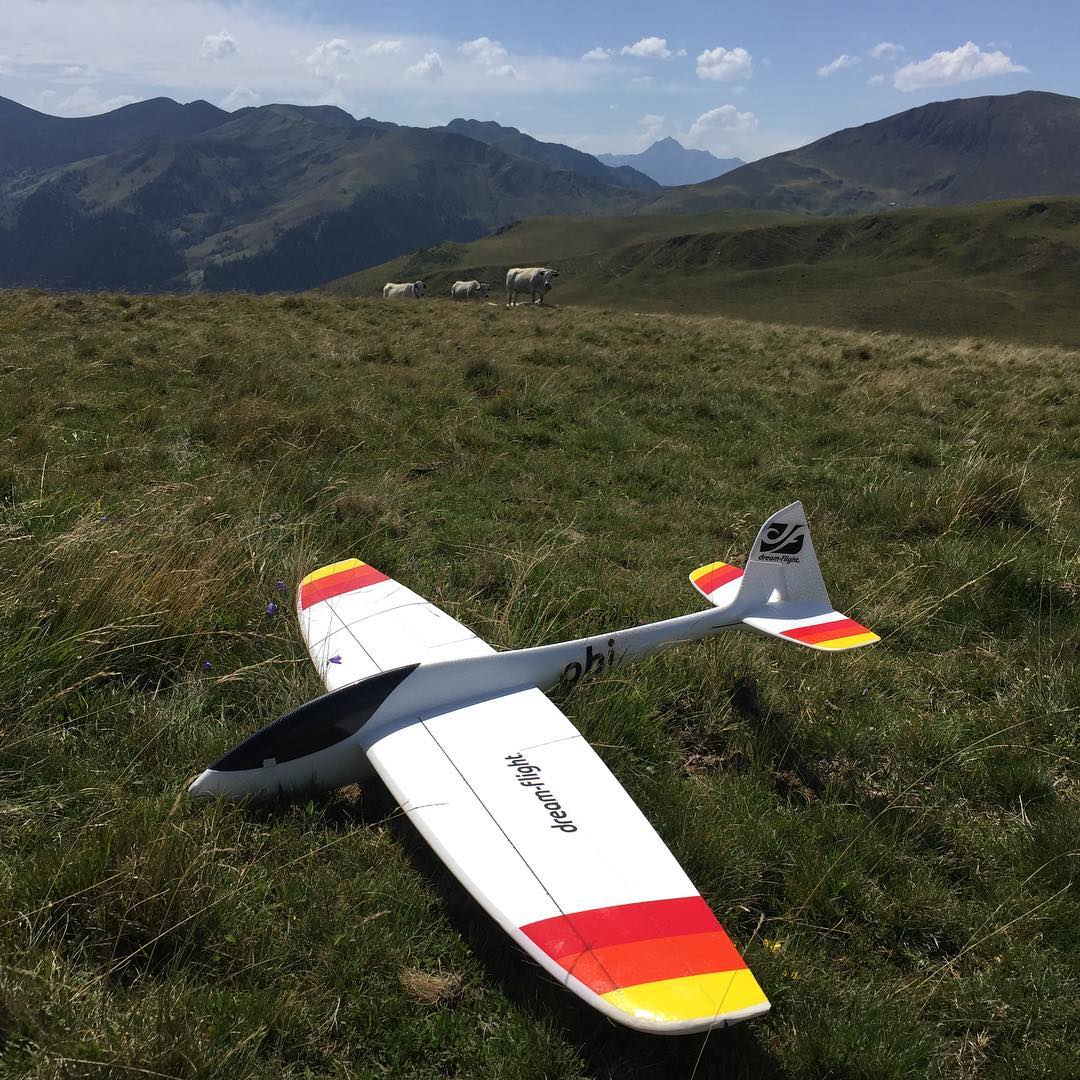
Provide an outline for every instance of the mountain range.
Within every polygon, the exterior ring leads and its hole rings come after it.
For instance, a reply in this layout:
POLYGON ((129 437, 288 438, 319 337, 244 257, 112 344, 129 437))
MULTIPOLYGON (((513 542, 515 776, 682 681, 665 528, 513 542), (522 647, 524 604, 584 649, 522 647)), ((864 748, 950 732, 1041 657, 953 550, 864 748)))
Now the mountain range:
POLYGON ((626 162, 602 163, 601 159, 563 144, 540 142, 515 128, 503 126, 493 121, 455 119, 446 126, 446 130, 495 146, 507 153, 527 158, 556 169, 571 171, 606 184, 612 184, 638 191, 656 191, 659 186, 655 179, 626 162))
MULTIPOLYGON (((37 285, 54 288, 147 290, 205 288, 263 291, 304 289, 443 241, 466 243, 526 218, 548 215, 665 215, 750 209, 831 215, 912 206, 941 206, 993 199, 1080 193, 1080 100, 1048 93, 1026 93, 934 103, 825 137, 804 147, 747 164, 699 184, 668 188, 631 165, 615 164, 490 121, 459 119, 438 128, 407 127, 368 117, 357 119, 334 106, 271 105, 229 113, 203 101, 181 104, 164 97, 136 103, 97 117, 54 118, 0 97, 0 286, 37 285)), ((697 153, 662 141, 643 156, 697 153)))
POLYGON ((628 155, 598 154, 596 159, 610 167, 631 167, 645 174, 663 186, 674 186, 695 184, 715 178, 745 164, 741 158, 718 158, 708 151, 683 147, 677 140, 671 137, 667 137, 654 143, 643 152, 628 155))
POLYGON ((184 137, 197 134, 232 120, 231 114, 205 101, 182 104, 167 98, 156 98, 128 105, 101 115, 75 118, 56 117, 38 112, 9 99, 0 97, 0 182, 28 171, 39 170, 109 153, 140 139, 155 137, 184 137))
POLYGON ((0 147, 5 164, 0 183, 0 285, 33 284, 64 288, 154 289, 204 286, 217 289, 297 290, 445 239, 468 241, 523 217, 556 213, 617 213, 633 210, 642 195, 661 190, 652 180, 629 169, 610 169, 578 151, 539 142, 508 128, 505 138, 479 140, 449 127, 422 129, 353 116, 332 106, 270 105, 227 113, 203 101, 184 105, 156 98, 97 117, 61 120, 0 99, 0 147))
POLYGON ((1029 90, 1015 95, 981 97, 930 103, 884 119, 839 131, 805 146, 750 163, 703 184, 667 192, 652 203, 650 212, 702 212, 751 208, 830 215, 900 207, 962 205, 991 200, 1080 193, 1080 98, 1029 90))

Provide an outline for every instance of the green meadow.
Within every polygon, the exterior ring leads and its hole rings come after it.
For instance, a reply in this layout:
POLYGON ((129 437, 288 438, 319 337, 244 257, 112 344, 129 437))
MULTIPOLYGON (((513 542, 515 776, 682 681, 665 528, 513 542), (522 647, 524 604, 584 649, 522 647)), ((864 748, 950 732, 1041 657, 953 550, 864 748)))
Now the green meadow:
POLYGON ((609 218, 535 217, 468 244, 443 243, 333 281, 322 288, 334 295, 379 296, 384 282, 424 280, 432 296, 445 297, 454 279, 493 282, 495 299, 501 301, 508 266, 551 266, 561 273, 549 301, 637 312, 714 315, 805 325, 949 337, 980 336, 1006 341, 1080 349, 1080 198, 1054 197, 982 203, 968 206, 894 210, 847 217, 815 217, 747 210, 694 214, 637 215, 609 218))
POLYGON ((1008 1080, 1079 1075, 1080 651, 1080 356, 1061 348, 612 310, 382 302, 322 295, 142 297, 2 292, 0 305, 0 1077, 773 1078, 1008 1080), (698 609, 688 572, 716 558, 741 562, 763 518, 796 497, 805 503, 833 603, 883 635, 879 646, 831 657, 743 634, 695 644, 580 687, 559 702, 643 808, 742 950, 774 1006, 768 1017, 703 1037, 658 1039, 617 1027, 578 1003, 515 950, 428 851, 378 782, 295 803, 244 807, 189 802, 185 783, 244 736, 321 690, 296 629, 291 596, 304 572, 356 555, 424 594, 500 648, 535 645, 698 609))

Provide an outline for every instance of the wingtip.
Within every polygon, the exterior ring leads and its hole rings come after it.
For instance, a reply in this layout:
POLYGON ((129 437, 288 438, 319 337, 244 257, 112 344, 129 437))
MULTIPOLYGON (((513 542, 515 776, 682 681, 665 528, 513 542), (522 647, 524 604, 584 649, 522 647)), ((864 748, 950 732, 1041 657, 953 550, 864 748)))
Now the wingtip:
POLYGON ((750 970, 744 967, 735 970, 703 973, 620 988, 602 996, 606 1003, 618 1011, 620 1021, 633 1028, 658 1034, 687 1034, 730 1025, 769 1011, 770 1003, 750 970))

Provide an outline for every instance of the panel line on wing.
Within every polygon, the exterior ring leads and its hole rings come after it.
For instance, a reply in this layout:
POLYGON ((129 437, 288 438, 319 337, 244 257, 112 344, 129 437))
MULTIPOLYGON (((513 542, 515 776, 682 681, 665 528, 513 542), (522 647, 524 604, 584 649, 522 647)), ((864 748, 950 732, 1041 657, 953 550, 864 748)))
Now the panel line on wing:
POLYGON ((522 753, 566 742, 585 738, 579 733, 573 735, 565 736, 555 739, 539 743, 529 745, 522 747, 522 753))
POLYGON ((350 625, 345 622, 334 606, 332 600, 325 601, 329 606, 332 618, 336 618, 342 627, 373 664, 377 671, 382 671, 383 669, 353 632, 350 625))
MULTIPOLYGON (((386 607, 356 619, 348 624, 350 627, 357 626, 370 619, 386 615, 412 607, 420 606, 427 607, 431 607, 430 602, 419 598, 418 600, 397 605, 393 607, 386 607)), ((470 636, 476 636, 470 633, 470 636)))
POLYGON ((473 786, 436 737, 423 718, 419 718, 420 724, 427 733, 477 801, 484 810, 526 867, 561 914, 565 915, 561 907, 528 862, 492 812, 480 797, 473 786))
MULTIPOLYGON (((420 724, 430 737, 496 827, 557 910, 561 916, 573 925, 572 915, 567 913, 522 853, 450 755, 446 751, 424 719, 420 717, 420 724)), ((601 961, 596 957, 596 963, 611 977, 601 961)), ((571 975, 573 971, 568 971, 567 976, 571 975)))

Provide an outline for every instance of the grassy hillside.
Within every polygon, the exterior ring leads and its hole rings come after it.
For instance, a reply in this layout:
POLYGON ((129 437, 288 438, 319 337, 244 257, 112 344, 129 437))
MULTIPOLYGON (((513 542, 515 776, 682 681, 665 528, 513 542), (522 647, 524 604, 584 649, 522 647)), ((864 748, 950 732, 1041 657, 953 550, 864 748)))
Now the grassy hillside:
POLYGON ((304 297, 61 297, 0 292, 0 881, 0 1075, 44 1077, 605 1077, 1058 1078, 1079 1073, 1080 913, 1076 891, 1080 801, 1078 728, 1080 373, 1077 354, 973 340, 957 342, 680 317, 304 297), (698 608, 685 575, 713 558, 741 559, 763 517, 795 496, 805 500, 833 600, 884 635, 879 647, 833 658, 735 636, 684 648, 581 689, 561 701, 687 868, 749 961, 775 1005, 768 1018, 705 1038, 659 1039, 627 1032, 586 1011, 517 954, 437 864, 377 783, 297 805, 253 808, 189 804, 183 784, 230 745, 318 689, 288 607, 298 577, 324 561, 356 554, 431 597, 499 647, 528 645, 698 608))
POLYGON ((341 295, 377 294, 386 280, 426 280, 432 293, 443 296, 452 280, 476 278, 501 283, 510 265, 552 265, 561 271, 552 302, 644 311, 715 314, 799 324, 951 335, 985 335, 1025 342, 1080 346, 1080 199, 994 202, 973 207, 902 211, 826 220, 765 213, 735 212, 693 216, 590 219, 543 217, 467 245, 441 244, 330 284, 325 290, 341 295))

